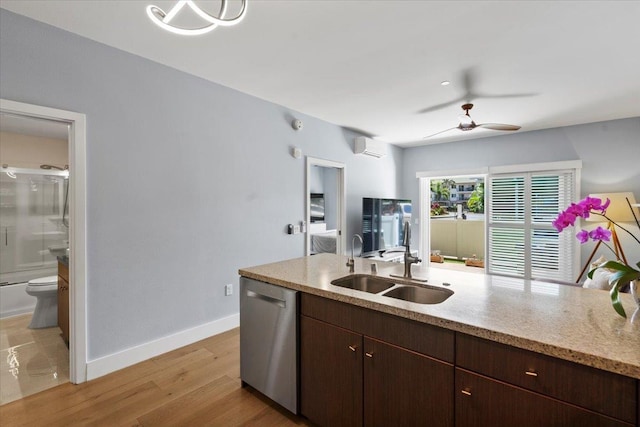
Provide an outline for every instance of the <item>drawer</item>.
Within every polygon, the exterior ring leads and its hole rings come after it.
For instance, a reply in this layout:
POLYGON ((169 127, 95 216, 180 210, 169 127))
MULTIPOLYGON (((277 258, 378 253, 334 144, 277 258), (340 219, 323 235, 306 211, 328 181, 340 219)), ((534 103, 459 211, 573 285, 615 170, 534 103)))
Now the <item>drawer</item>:
POLYGON ((507 426, 530 427, 564 427, 568 426, 591 427, 634 427, 631 424, 549 397, 460 369, 456 367, 455 374, 456 391, 455 396, 455 425, 461 427, 507 426))
POLYGON ((452 331, 396 316, 308 294, 303 294, 301 298, 301 314, 392 344, 450 363, 454 362, 454 343, 455 335, 452 331))
POLYGON ((636 380, 631 378, 525 350, 462 334, 456 334, 456 365, 463 368, 536 392, 632 423, 636 422, 638 401, 636 380))

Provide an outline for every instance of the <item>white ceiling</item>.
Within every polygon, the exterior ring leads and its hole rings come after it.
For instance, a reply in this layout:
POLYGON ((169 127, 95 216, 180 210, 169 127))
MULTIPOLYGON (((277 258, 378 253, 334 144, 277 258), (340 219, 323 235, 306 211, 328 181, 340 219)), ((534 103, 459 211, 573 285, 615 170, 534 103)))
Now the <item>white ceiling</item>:
MULTIPOLYGON (((176 1, 24 1, 2 0, 2 7, 120 49, 382 140, 404 146, 411 146, 488 136, 502 133, 478 128, 471 132, 451 131, 425 141, 422 137, 457 125, 462 103, 469 101, 475 104, 471 114, 476 123, 505 123, 523 126, 519 132, 630 117, 640 116, 640 24, 640 1, 485 1, 249 0, 246 18, 236 27, 218 28, 204 36, 186 37, 168 33, 153 25, 144 12, 148 3, 169 11, 176 1), (442 80, 451 80, 451 86, 440 86, 442 80)), ((220 7, 217 1, 194 2, 213 14, 220 7)), ((238 0, 232 0, 231 10, 238 9, 238 0)))

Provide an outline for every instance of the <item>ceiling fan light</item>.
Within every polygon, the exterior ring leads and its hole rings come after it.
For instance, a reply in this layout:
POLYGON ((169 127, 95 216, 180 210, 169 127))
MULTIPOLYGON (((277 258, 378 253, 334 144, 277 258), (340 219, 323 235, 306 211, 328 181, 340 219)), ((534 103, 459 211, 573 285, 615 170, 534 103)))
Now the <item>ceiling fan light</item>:
POLYGON ((461 114, 458 116, 459 122, 462 126, 467 126, 472 124, 474 122, 468 114, 461 114))

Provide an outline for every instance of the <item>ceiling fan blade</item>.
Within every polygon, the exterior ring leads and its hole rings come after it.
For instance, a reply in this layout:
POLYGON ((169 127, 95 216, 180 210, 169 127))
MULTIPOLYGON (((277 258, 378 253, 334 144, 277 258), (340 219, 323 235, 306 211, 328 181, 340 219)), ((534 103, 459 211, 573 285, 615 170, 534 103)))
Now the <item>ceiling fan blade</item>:
POLYGON ((428 136, 423 137, 423 139, 427 139, 443 133, 456 129, 459 129, 459 127, 454 127, 436 133, 428 136))
POLYGON ((472 89, 474 83, 475 75, 474 77, 475 70, 472 68, 468 68, 461 71, 461 85, 464 91, 462 95, 451 101, 431 106, 417 111, 417 114, 423 114, 438 110, 449 106, 457 104, 460 102, 472 102, 474 97, 472 89))
POLYGON ((476 99, 485 99, 496 98, 500 99, 507 98, 514 98, 527 97, 536 96, 539 94, 537 93, 514 93, 510 94, 475 94, 476 99))
POLYGON ((458 103, 465 100, 462 96, 451 101, 439 104, 429 107, 420 110, 415 113, 419 114, 423 114, 438 110, 458 103))
POLYGON ((466 102, 472 102, 474 97, 474 93, 473 89, 475 85, 475 81, 477 80, 477 72, 474 67, 470 67, 462 70, 462 85, 465 92, 463 97, 466 98, 466 102))
POLYGON ((506 124, 490 123, 487 123, 483 124, 477 124, 476 127, 480 127, 493 130, 506 131, 516 131, 520 129, 521 127, 519 126, 506 124))

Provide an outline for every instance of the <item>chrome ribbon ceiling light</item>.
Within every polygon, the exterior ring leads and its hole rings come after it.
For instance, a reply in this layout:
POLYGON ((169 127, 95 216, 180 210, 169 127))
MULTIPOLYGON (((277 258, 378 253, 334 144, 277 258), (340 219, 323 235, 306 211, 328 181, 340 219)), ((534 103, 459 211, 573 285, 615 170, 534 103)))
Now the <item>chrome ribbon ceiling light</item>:
POLYGON ((168 31, 182 35, 198 35, 207 33, 219 26, 232 26, 237 24, 243 19, 246 14, 247 6, 247 0, 242 0, 241 11, 234 17, 229 19, 225 18, 228 3, 227 0, 221 0, 220 12, 218 17, 213 16, 201 9, 192 0, 179 0, 176 4, 168 13, 156 6, 152 5, 147 6, 146 10, 149 17, 155 24, 168 31), (198 28, 185 28, 172 25, 171 22, 182 9, 184 6, 188 6, 201 18, 208 22, 208 25, 198 28))

